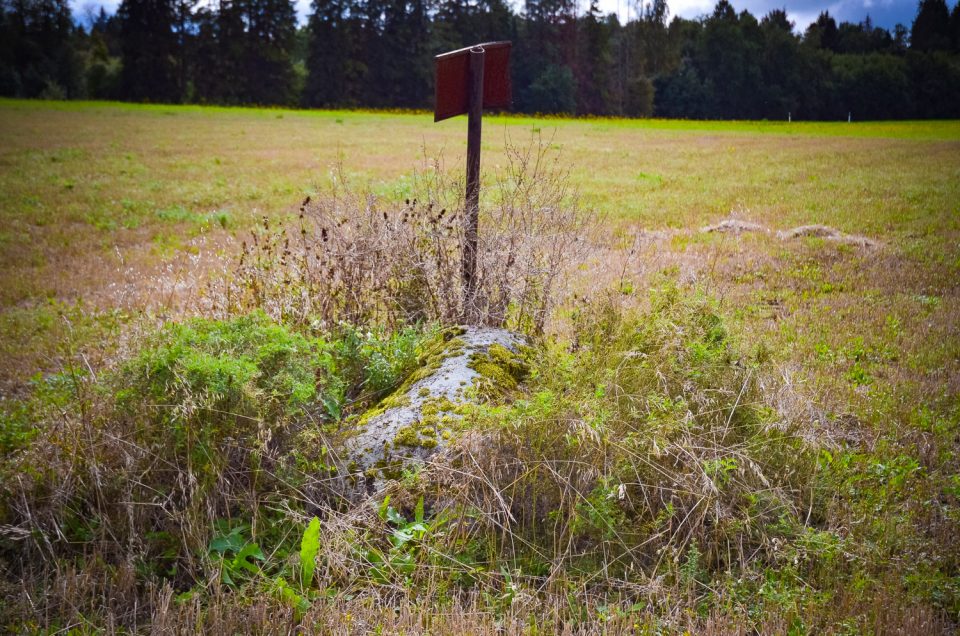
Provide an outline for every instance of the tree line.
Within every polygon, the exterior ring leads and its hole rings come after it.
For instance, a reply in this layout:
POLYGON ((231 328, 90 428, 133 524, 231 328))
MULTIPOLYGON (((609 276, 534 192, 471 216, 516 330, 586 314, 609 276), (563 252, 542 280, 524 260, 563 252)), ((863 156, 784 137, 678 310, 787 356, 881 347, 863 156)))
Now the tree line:
POLYGON ((216 0, 201 5, 198 0, 123 0, 114 15, 102 8, 79 25, 66 0, 0 0, 0 96, 109 99, 167 103, 243 104, 324 107, 427 108, 432 104, 433 54, 488 40, 512 40, 512 69, 516 112, 643 117, 812 119, 960 117, 960 1, 950 10, 944 0, 921 0, 911 28, 899 24, 891 31, 873 26, 869 18, 860 23, 838 22, 825 11, 800 34, 781 9, 759 18, 719 0, 712 13, 693 20, 676 17, 669 21, 666 0, 634 6, 634 17, 622 24, 615 14, 603 15, 594 0, 582 11, 575 0, 527 0, 521 12, 515 12, 505 0, 314 0, 307 23, 299 25, 292 0, 216 0))

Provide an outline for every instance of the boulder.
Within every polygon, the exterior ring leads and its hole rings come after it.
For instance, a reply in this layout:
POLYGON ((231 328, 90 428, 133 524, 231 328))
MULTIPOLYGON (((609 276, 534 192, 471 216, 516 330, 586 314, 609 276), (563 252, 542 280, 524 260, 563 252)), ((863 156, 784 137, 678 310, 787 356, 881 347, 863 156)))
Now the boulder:
POLYGON ((346 436, 340 456, 340 474, 352 495, 368 494, 379 490, 387 480, 399 478, 405 469, 415 463, 421 463, 454 440, 466 405, 473 401, 499 395, 516 387, 528 370, 523 355, 527 349, 523 338, 507 330, 485 327, 452 327, 444 330, 422 349, 419 367, 399 389, 345 427, 346 436))

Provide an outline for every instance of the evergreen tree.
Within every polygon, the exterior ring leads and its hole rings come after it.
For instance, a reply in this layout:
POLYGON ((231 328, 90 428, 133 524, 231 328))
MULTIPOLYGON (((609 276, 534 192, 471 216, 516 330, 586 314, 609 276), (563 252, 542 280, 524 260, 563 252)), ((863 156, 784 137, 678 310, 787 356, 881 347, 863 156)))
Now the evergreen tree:
POLYGON ((229 104, 243 103, 248 101, 246 87, 248 80, 244 63, 247 49, 245 5, 241 0, 219 0, 217 11, 213 15, 214 26, 211 32, 211 55, 207 68, 201 68, 198 74, 210 74, 209 80, 210 101, 229 104))
POLYGON ((370 65, 369 86, 372 90, 371 101, 376 105, 408 108, 422 106, 429 102, 432 83, 433 64, 431 56, 429 8, 425 0, 385 0, 382 5, 382 25, 375 45, 370 52, 374 55, 370 65))
POLYGON ((800 56, 798 39, 793 33, 793 26, 784 10, 779 9, 770 12, 762 19, 760 24, 763 35, 763 54, 760 63, 763 80, 763 98, 762 115, 772 119, 786 118, 787 113, 796 113, 799 102, 798 95, 803 91, 800 79, 800 56))
POLYGON ((795 96, 797 102, 796 117, 806 119, 839 119, 841 107, 836 104, 831 62, 833 55, 832 51, 810 46, 805 35, 799 51, 797 74, 797 92, 795 96))
POLYGON ((440 0, 437 4, 437 10, 434 18, 433 37, 434 51, 441 52, 462 48, 482 39, 473 33, 475 9, 468 0, 440 0))
POLYGON ((120 36, 121 30, 121 24, 119 18, 116 14, 112 15, 108 14, 101 4, 96 17, 92 23, 90 29, 91 35, 99 35, 106 47, 106 52, 109 57, 119 57, 121 54, 120 36))
POLYGON ((547 114, 566 113, 575 113, 576 109, 574 77, 569 67, 557 65, 549 65, 529 88, 528 107, 530 112, 547 114))
POLYGON ((67 0, 4 0, 2 7, 3 16, 0 23, 0 94, 25 97, 75 98, 82 95, 82 71, 76 49, 77 45, 71 11, 67 0))
POLYGON ((656 94, 655 115, 663 117, 688 118, 692 119, 715 116, 713 106, 714 98, 712 86, 704 82, 691 60, 687 59, 681 65, 676 73, 658 79, 656 86, 656 94))
POLYGON ((242 9, 246 29, 242 50, 244 101, 262 105, 294 103, 296 99, 295 88, 295 76, 292 60, 293 51, 296 44, 296 12, 292 0, 244 0, 239 4, 242 9))
POLYGON ((597 0, 592 0, 588 12, 580 22, 581 33, 579 39, 582 48, 578 51, 577 80, 577 112, 593 114, 610 114, 610 80, 609 69, 611 65, 610 36, 608 24, 601 19, 597 0))
POLYGON ((762 94, 762 76, 758 62, 762 49, 761 34, 756 19, 747 12, 737 15, 728 0, 720 0, 716 6, 713 14, 705 23, 697 63, 707 85, 711 87, 714 95, 715 115, 721 118, 750 118, 758 116, 762 110, 757 96, 762 94))
POLYGON ((117 12, 121 23, 120 38, 122 60, 121 89, 123 96, 127 99, 135 101, 176 102, 180 100, 177 77, 177 39, 174 32, 175 10, 173 0, 123 0, 117 12))
POLYGON ((189 99, 189 89, 188 85, 189 67, 192 51, 192 36, 194 29, 195 17, 194 13, 199 0, 173 0, 174 17, 173 28, 176 39, 176 49, 177 83, 178 91, 181 99, 189 99))
POLYGON ((960 52, 960 0, 958 0, 955 4, 950 17, 950 26, 952 45, 952 50, 955 52, 960 52))
POLYGON ((120 78, 121 66, 119 40, 119 20, 114 16, 109 16, 101 5, 98 13, 91 23, 88 39, 88 60, 86 72, 86 86, 87 96, 96 99, 120 99, 120 78))
POLYGON ((666 21, 669 10, 666 0, 654 0, 646 5, 641 15, 641 19, 636 21, 641 42, 642 58, 642 71, 644 75, 655 76, 663 72, 668 68, 669 60, 668 34, 666 21))
POLYGON ((906 58, 909 69, 910 79, 913 89, 913 100, 916 107, 915 115, 924 118, 960 118, 960 59, 945 52, 937 51, 924 53, 911 51, 906 58))
POLYGON ((909 37, 909 30, 902 24, 899 23, 895 25, 892 37, 892 52, 899 54, 905 53, 908 47, 909 37))
POLYGON ((519 109, 528 112, 574 112, 576 103, 576 84, 571 70, 576 46, 576 3, 572 0, 526 0, 519 40, 514 49, 514 77, 517 87, 515 100, 519 109))
POLYGON ((804 36, 804 43, 815 48, 837 51, 838 41, 838 30, 837 25, 833 17, 829 15, 829 12, 825 11, 819 14, 817 21, 809 25, 804 36))
POLYGON ((209 7, 199 10, 195 16, 196 28, 194 47, 196 51, 193 85, 198 101, 229 104, 246 103, 264 105, 293 104, 299 99, 298 79, 293 62, 297 45, 296 14, 291 0, 220 0, 216 8, 209 7))
POLYGON ((308 72, 302 103, 307 106, 327 106, 350 105, 355 97, 347 86, 357 52, 353 47, 354 38, 349 17, 350 3, 344 0, 313 0, 311 14, 308 20, 309 39, 306 64, 308 72))
POLYGON ((838 100, 842 113, 852 112, 858 120, 908 117, 913 111, 910 83, 906 61, 902 58, 886 54, 872 53, 865 55, 854 55, 850 54, 833 56, 832 64, 838 100))
POLYGON ((511 40, 515 38, 515 28, 512 11, 505 0, 478 0, 472 15, 470 33, 479 41, 488 41, 511 40))
POLYGON ((945 0, 920 0, 918 13, 911 29, 911 48, 920 51, 947 50, 951 49, 950 15, 945 0))

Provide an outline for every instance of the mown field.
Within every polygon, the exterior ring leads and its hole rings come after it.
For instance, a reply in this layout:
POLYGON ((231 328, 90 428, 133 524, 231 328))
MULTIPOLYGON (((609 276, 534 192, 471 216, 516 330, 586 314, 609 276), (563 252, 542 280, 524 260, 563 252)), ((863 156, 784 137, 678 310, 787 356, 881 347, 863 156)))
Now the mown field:
MULTIPOLYGON (((160 303, 170 296, 169 262, 182 253, 231 251, 254 218, 290 215, 302 197, 327 187, 333 167, 341 162, 348 176, 387 196, 403 197, 409 190, 411 173, 427 158, 441 157, 450 169, 461 167, 466 123, 456 120, 433 125, 427 114, 385 114, 11 101, 1 103, 2 169, 0 173, 0 267, 4 281, 0 297, 7 324, 36 323, 29 315, 39 301, 58 300, 135 308, 160 303)), ((633 229, 691 231, 738 211, 741 216, 778 230, 818 222, 888 243, 906 261, 896 271, 915 280, 909 288, 896 284, 899 293, 938 295, 938 287, 952 279, 957 266, 959 127, 958 122, 838 123, 625 121, 488 117, 485 128, 484 169, 502 165, 504 140, 524 146, 533 134, 542 135, 558 147, 585 204, 604 214, 610 223, 633 229)), ((25 353, 21 339, 13 350, 4 350, 5 368, 25 353)), ((884 266, 873 282, 897 275, 884 266)), ((712 238, 692 236, 677 241, 712 242, 712 238)), ((173 275, 188 278, 195 274, 176 267, 173 275)))
MULTIPOLYGON (((544 340, 574 356, 586 335, 584 313, 605 292, 631 320, 656 321, 659 304, 648 292, 668 282, 708 301, 745 358, 763 363, 755 400, 771 418, 787 423, 812 451, 808 510, 797 512, 805 543, 784 543, 794 563, 775 559, 737 580, 737 569, 679 575, 684 593, 633 626, 642 632, 667 615, 666 630, 685 624, 720 633, 752 624, 779 631, 883 632, 896 629, 950 632, 960 619, 960 122, 703 122, 537 119, 493 115, 484 121, 483 176, 489 186, 507 162, 503 146, 543 139, 558 153, 583 206, 602 218, 552 317, 544 340), (741 225, 709 232, 702 229, 732 218, 741 225)), ((429 113, 320 112, 0 100, 0 395, 6 408, 4 452, 17 453, 12 414, 42 386, 44 377, 78 365, 95 376, 129 353, 130 342, 170 321, 206 314, 206 284, 230 272, 254 225, 294 223, 303 198, 325 196, 338 165, 349 181, 387 200, 401 201, 415 193, 414 171, 424 171, 424 159, 439 158, 450 171, 462 168, 466 122, 457 120, 434 124, 429 113)), ((559 379, 541 369, 542 390, 564 394, 559 379)), ((685 542, 676 567, 698 567, 685 542)), ((607 616, 595 604, 587 625, 607 616)))

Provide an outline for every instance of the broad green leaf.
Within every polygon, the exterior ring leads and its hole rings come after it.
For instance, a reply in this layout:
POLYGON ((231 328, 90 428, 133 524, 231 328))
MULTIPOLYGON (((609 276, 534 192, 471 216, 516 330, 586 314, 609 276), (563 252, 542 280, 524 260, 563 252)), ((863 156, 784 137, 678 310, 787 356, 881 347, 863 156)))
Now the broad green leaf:
POLYGON ((386 516, 389 521, 395 525, 401 527, 406 524, 406 519, 398 512, 392 507, 388 507, 386 511, 386 516))
POLYGON ((311 520, 302 537, 300 553, 301 567, 301 574, 302 588, 305 590, 311 586, 316 564, 315 560, 319 550, 319 542, 320 524, 319 519, 315 516, 311 520))
POLYGON ((242 568, 250 572, 255 574, 259 572, 259 567, 249 561, 249 557, 260 561, 264 561, 265 557, 257 544, 251 543, 247 543, 238 553, 234 561, 234 565, 242 568))
POLYGON ((424 499, 422 495, 419 499, 415 509, 415 521, 421 524, 424 520, 424 499))

